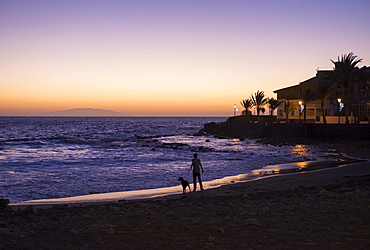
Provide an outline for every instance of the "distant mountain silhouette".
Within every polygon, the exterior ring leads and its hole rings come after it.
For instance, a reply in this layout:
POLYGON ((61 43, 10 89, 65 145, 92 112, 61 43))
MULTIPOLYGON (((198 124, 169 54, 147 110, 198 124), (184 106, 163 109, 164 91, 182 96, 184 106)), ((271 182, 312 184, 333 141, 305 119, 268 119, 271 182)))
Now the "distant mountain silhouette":
POLYGON ((64 110, 58 111, 50 112, 42 114, 44 116, 121 116, 124 114, 113 111, 101 109, 81 108, 77 108, 75 109, 64 110))

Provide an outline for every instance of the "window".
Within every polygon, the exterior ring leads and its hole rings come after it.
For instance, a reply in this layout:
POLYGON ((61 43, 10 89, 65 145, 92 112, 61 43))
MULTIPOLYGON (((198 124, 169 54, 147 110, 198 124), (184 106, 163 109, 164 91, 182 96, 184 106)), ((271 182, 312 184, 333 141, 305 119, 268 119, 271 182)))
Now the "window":
POLYGON ((307 116, 313 116, 314 114, 314 109, 307 109, 306 112, 307 116))

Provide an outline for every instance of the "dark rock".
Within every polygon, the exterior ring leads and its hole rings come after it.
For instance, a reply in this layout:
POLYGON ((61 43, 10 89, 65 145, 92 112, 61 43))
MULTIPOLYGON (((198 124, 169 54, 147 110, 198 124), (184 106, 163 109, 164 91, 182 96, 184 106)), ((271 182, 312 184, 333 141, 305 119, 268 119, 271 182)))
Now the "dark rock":
POLYGON ((8 200, 10 199, 0 199, 0 212, 1 214, 8 205, 10 201, 8 200))
POLYGON ((228 215, 228 211, 224 209, 220 209, 222 210, 218 210, 217 213, 218 216, 224 216, 228 215))
POLYGON ((193 134, 193 136, 202 136, 206 134, 204 130, 205 129, 202 129, 200 130, 196 133, 193 134))
POLYGON ((246 222, 247 225, 260 225, 258 221, 255 219, 249 218, 251 219, 247 219, 246 222))
POLYGON ((38 213, 37 208, 35 206, 31 205, 29 206, 27 206, 24 210, 23 212, 26 214, 35 215, 39 214, 38 213))
POLYGON ((109 206, 108 209, 110 212, 118 212, 122 210, 117 206, 109 206))
POLYGON ((99 205, 94 205, 93 208, 97 211, 105 211, 106 209, 105 205, 103 204, 97 204, 99 205))
POLYGON ((307 194, 303 194, 301 197, 301 199, 305 201, 312 200, 312 199, 311 195, 307 194))
POLYGON ((353 190, 351 188, 347 187, 343 187, 339 189, 339 192, 342 193, 350 192, 353 190))
POLYGON ((217 139, 227 139, 227 137, 225 136, 218 136, 217 139))
POLYGON ((204 131, 207 133, 211 134, 215 134, 219 132, 220 132, 221 128, 220 125, 214 122, 210 122, 212 123, 208 123, 204 125, 204 131))

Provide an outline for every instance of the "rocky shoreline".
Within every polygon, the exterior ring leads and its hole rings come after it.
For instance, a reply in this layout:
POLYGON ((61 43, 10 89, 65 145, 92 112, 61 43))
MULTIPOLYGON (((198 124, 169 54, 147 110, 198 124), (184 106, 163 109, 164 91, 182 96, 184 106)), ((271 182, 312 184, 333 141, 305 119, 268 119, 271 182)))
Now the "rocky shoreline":
POLYGON ((292 123, 250 123, 234 121, 229 118, 226 122, 218 123, 213 122, 205 124, 203 129, 197 133, 200 135, 206 133, 221 138, 225 137, 242 138, 248 138, 267 139, 281 141, 289 141, 305 143, 312 142, 325 142, 364 141, 370 141, 370 124, 314 124, 292 123))
POLYGON ((334 149, 340 154, 347 154, 357 158, 370 159, 370 125, 342 124, 288 124, 266 123, 261 124, 255 123, 242 123, 226 121, 222 123, 211 123, 205 124, 203 129, 195 134, 199 136, 207 134, 221 139, 228 138, 236 138, 243 140, 246 138, 255 139, 260 143, 275 145, 309 145, 326 149, 334 149))

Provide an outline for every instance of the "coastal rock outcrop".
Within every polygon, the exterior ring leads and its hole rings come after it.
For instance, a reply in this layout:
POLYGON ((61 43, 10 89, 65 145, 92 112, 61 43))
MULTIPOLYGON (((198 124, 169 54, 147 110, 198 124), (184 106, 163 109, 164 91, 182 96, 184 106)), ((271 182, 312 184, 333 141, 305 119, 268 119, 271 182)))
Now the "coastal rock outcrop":
POLYGON ((0 213, 2 213, 5 209, 9 203, 10 202, 9 199, 0 199, 0 213))
POLYGON ((228 121, 220 123, 211 122, 204 125, 204 129, 198 133, 204 132, 207 134, 237 138, 252 138, 267 139, 277 142, 301 141, 305 142, 308 140, 317 142, 358 140, 363 141, 368 141, 370 138, 370 131, 368 125, 358 124, 341 124, 339 127, 338 124, 314 124, 292 123, 271 123, 266 122, 262 123, 252 123, 229 120, 228 121))
POLYGON ((7 223, 9 222, 12 215, 12 209, 7 205, 10 203, 9 199, 0 199, 0 222, 4 222, 7 223))

